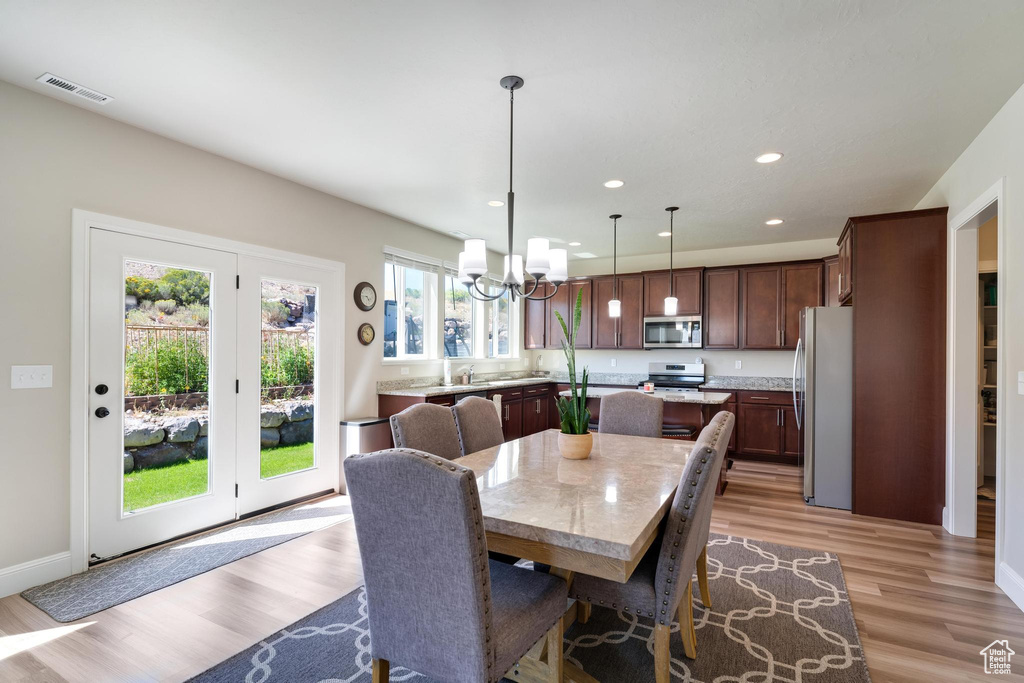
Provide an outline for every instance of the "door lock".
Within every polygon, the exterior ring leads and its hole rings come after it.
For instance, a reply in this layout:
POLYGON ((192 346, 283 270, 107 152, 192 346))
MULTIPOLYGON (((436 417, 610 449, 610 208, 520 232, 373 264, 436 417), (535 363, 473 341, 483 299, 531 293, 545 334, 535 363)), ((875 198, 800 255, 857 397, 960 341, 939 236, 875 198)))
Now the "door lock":
POLYGON ((95 388, 95 393, 99 395, 105 395, 109 390, 107 384, 98 384, 95 388))
POLYGON ((108 416, 111 412, 105 407, 101 406, 95 410, 95 415, 99 418, 104 418, 108 416))

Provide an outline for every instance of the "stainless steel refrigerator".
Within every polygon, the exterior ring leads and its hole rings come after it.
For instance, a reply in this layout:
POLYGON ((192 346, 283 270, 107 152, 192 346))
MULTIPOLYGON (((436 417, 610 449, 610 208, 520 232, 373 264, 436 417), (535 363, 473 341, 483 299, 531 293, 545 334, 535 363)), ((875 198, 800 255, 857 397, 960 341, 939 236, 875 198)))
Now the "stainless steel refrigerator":
POLYGON ((801 310, 800 333, 794 360, 793 379, 793 400, 801 433, 800 456, 804 471, 804 497, 808 504, 850 510, 852 500, 852 394, 853 384, 852 361, 852 307, 814 307, 801 310))

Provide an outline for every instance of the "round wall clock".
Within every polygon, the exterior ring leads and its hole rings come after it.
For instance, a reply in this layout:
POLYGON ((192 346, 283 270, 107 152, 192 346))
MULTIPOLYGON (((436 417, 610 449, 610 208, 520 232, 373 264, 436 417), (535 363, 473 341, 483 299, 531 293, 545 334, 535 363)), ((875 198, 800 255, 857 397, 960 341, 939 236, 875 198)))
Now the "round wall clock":
POLYGON ((369 311, 374 308, 377 298, 375 288, 368 282, 361 282, 355 288, 354 293, 354 297, 357 307, 363 311, 369 311))
POLYGON ((375 331, 373 327, 370 323, 364 323, 358 327, 357 333, 359 341, 365 346, 371 345, 375 337, 375 331))

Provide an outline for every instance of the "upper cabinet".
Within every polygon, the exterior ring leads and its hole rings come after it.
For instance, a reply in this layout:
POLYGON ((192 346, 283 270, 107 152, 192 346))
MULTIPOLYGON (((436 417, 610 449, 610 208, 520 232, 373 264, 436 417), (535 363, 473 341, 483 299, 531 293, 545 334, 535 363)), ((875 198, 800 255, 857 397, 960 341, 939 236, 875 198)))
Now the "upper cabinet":
POLYGON ((740 270, 736 268, 711 268, 704 272, 704 348, 713 349, 738 349, 740 342, 740 270))
POLYGON ((839 302, 844 305, 851 301, 853 293, 852 263, 853 245, 853 236, 852 223, 848 221, 840 238, 838 244, 839 253, 838 258, 838 282, 839 302))
POLYGON ((824 259, 824 282, 825 286, 824 303, 825 306, 836 307, 840 305, 839 294, 839 256, 829 257, 824 259))
MULTIPOLYGON (((674 287, 674 294, 677 299, 677 315, 701 315, 703 299, 702 292, 704 268, 688 268, 673 271, 674 287)), ((670 295, 669 278, 669 271, 653 271, 643 273, 644 285, 644 316, 664 316, 664 299, 670 295)))
POLYGON ((643 349, 642 331, 644 280, 642 276, 634 274, 617 277, 617 288, 612 277, 600 277, 592 280, 592 349, 643 349), (611 318, 608 313, 608 302, 617 295, 621 303, 621 315, 617 318, 611 318))
MULTIPOLYGON (((538 300, 524 299, 524 349, 546 349, 547 300, 538 300)), ((542 283, 535 292, 538 296, 546 294, 548 285, 542 283)))
POLYGON ((823 293, 823 262, 808 262, 792 264, 749 267, 742 269, 741 278, 742 314, 742 349, 795 349, 799 336, 800 313, 803 308, 821 306, 823 293))
MULTIPOLYGON (((567 327, 571 332, 572 323, 571 310, 582 291, 582 310, 581 323, 577 335, 575 347, 579 349, 587 349, 592 348, 592 319, 592 280, 571 280, 559 287, 555 294, 547 303, 546 332, 546 348, 559 349, 563 338, 562 329, 555 312, 561 315, 567 327)), ((549 285, 548 294, 552 290, 549 285)))

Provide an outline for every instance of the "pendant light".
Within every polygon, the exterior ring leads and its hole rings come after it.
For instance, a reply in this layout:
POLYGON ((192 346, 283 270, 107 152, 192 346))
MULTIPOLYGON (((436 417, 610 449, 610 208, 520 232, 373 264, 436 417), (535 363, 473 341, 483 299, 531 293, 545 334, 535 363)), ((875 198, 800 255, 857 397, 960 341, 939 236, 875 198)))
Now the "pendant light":
POLYGON ((680 207, 668 207, 664 209, 670 213, 670 266, 669 281, 670 287, 669 296, 664 299, 664 316, 673 316, 677 315, 677 310, 678 301, 674 294, 673 256, 674 236, 674 213, 680 207))
POLYGON ((513 176, 514 91, 522 87, 524 82, 521 77, 510 75, 500 80, 500 86, 510 92, 509 186, 507 196, 507 215, 508 255, 504 257, 504 280, 492 296, 481 290, 479 280, 487 271, 486 244, 483 239, 467 239, 464 250, 459 256, 459 281, 465 284, 470 295, 477 300, 492 301, 501 297, 508 291, 513 301, 517 298, 540 300, 551 298, 562 284, 568 280, 567 267, 567 253, 565 249, 551 249, 548 238, 532 238, 528 240, 525 268, 522 256, 513 252, 514 195, 512 182, 513 176), (546 297, 539 294, 545 290, 541 286, 543 278, 555 286, 546 297), (525 284, 524 271, 533 277, 531 285, 525 284))
POLYGON ((619 318, 621 315, 621 302, 618 298, 617 293, 617 220, 622 217, 620 214, 613 214, 609 216, 613 221, 613 287, 612 298, 608 303, 609 318, 619 318))

